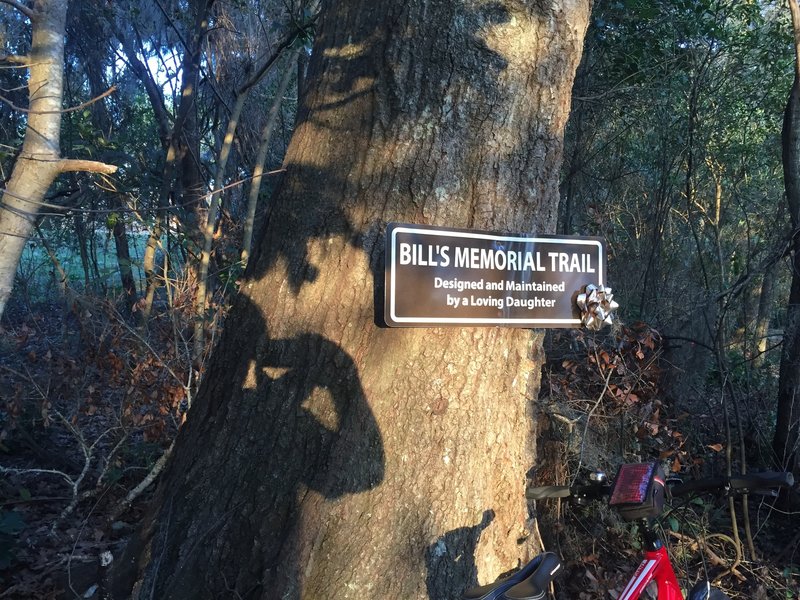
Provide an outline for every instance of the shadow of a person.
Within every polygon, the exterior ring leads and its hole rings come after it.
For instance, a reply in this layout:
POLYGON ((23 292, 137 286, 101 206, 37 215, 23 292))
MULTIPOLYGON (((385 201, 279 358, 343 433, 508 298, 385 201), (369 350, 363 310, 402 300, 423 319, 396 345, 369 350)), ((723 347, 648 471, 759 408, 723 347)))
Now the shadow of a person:
POLYGON ((338 344, 316 333, 302 333, 287 339, 271 339, 260 308, 244 294, 236 298, 236 325, 225 330, 214 361, 210 364, 200 392, 179 435, 180 441, 160 487, 156 528, 139 532, 151 553, 171 569, 147 569, 140 585, 159 598, 219 597, 235 592, 235 597, 258 598, 291 597, 303 572, 302 557, 293 553, 307 533, 306 518, 297 507, 310 490, 317 494, 319 516, 314 519, 324 523, 329 500, 371 489, 383 480, 385 465, 382 437, 364 393, 355 362, 338 344), (200 453, 196 450, 211 443, 212 447, 200 453))
POLYGON ((484 511, 480 522, 474 526, 458 528, 445 533, 426 549, 425 563, 428 570, 426 580, 429 600, 458 600, 463 590, 477 584, 478 578, 477 568, 474 559, 475 553, 482 531, 486 529, 495 517, 494 511, 490 509, 484 511))
POLYGON ((302 586, 298 578, 304 570, 309 548, 301 549, 303 538, 317 533, 313 530, 327 525, 318 513, 302 517, 303 525, 298 522, 297 505, 310 489, 327 500, 368 490, 378 485, 384 478, 384 456, 381 435, 363 392, 354 362, 338 345, 316 334, 304 333, 289 339, 266 340, 257 359, 262 375, 255 393, 269 401, 274 412, 270 420, 282 424, 273 433, 271 452, 274 458, 269 464, 268 476, 281 491, 283 498, 275 504, 279 508, 270 515, 270 530, 263 532, 275 540, 275 552, 267 559, 271 566, 265 580, 274 579, 282 598, 290 598, 302 586))

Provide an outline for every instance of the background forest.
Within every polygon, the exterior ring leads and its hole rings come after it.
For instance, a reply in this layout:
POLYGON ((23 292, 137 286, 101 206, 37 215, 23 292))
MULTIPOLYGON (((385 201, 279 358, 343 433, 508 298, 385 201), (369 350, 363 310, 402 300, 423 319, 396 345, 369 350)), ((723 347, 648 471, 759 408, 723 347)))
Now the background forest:
MULTIPOLYGON (((79 597, 104 585, 98 554, 117 554, 139 517, 146 494, 166 461, 235 294, 292 131, 317 17, 315 4, 301 0, 132 0, 71 2, 65 15, 60 155, 77 162, 58 174, 35 210, 14 208, 9 192, 12 172, 31 125, 26 62, 32 39, 27 5, 5 0, 0 3, 0 172, 4 185, 0 238, 17 236, 9 219, 32 214, 32 228, 13 270, 13 290, 0 306, 0 598, 46 597, 63 588, 79 597)), ((603 332, 551 331, 540 401, 540 483, 567 483, 585 468, 612 468, 624 459, 658 457, 682 476, 794 466, 798 418, 777 420, 782 349, 793 348, 792 282, 798 207, 787 200, 782 132, 796 64, 791 14, 787 2, 760 0, 596 0, 575 85, 563 170, 558 233, 605 237, 610 284, 621 306, 617 325, 603 332), (788 424, 782 445, 775 445, 776 421, 788 424)), ((739 525, 715 503, 698 506, 693 523, 719 542, 703 548, 732 597, 800 598, 800 534, 763 503, 751 511, 741 504, 739 525)), ((618 590, 627 575, 597 561, 602 552, 629 562, 630 543, 610 515, 601 515, 595 532, 548 511, 541 534, 573 556, 577 579, 599 599, 618 590), (587 552, 587 535, 604 547, 587 552)), ((675 530, 690 556, 698 538, 675 530)))

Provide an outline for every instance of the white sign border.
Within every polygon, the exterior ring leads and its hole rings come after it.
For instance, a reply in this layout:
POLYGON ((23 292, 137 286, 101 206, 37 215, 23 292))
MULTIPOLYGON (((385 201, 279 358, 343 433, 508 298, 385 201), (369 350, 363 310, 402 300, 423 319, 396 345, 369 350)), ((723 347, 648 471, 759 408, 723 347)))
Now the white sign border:
POLYGON ((394 261, 398 255, 396 245, 396 237, 398 233, 408 233, 426 235, 436 235, 462 238, 514 242, 553 243, 593 246, 597 247, 598 253, 598 284, 604 286, 602 243, 598 240, 577 238, 545 237, 530 237, 519 235, 504 235, 485 232, 470 232, 424 227, 418 228, 406 225, 400 225, 393 228, 391 232, 391 254, 392 262, 390 267, 391 279, 391 292, 389 300, 390 317, 394 323, 424 324, 485 324, 580 325, 582 319, 504 318, 428 317, 400 317, 396 316, 395 295, 397 290, 395 278, 396 268, 394 261))

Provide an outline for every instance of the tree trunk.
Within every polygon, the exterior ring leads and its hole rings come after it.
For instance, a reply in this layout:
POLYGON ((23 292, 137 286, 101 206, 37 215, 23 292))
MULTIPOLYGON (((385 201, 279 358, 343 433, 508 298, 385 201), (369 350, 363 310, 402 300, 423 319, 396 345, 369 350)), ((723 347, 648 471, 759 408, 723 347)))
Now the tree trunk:
MULTIPOLYGON (((208 30, 210 12, 215 0, 193 0, 189 4, 191 13, 194 17, 191 37, 187 37, 181 68, 181 97, 174 123, 170 129, 160 92, 154 88, 152 78, 144 65, 137 59, 131 63, 134 70, 146 85, 148 96, 156 113, 160 132, 165 142, 165 158, 157 208, 152 227, 144 251, 143 262, 146 284, 140 317, 142 325, 146 325, 152 309, 156 289, 161 283, 156 262, 156 254, 164 232, 171 196, 181 220, 182 230, 195 244, 193 250, 197 255, 202 247, 201 215, 203 200, 206 196, 206 186, 200 170, 200 135, 197 129, 197 102, 203 41, 208 30)), ((121 40, 127 39, 124 33, 117 28, 114 34, 121 40)), ((127 52, 135 51, 129 41, 125 46, 127 52)))
POLYGON ((754 331, 753 347, 755 351, 753 362, 754 368, 760 368, 765 363, 766 355, 768 349, 769 327, 771 321, 774 302, 774 293, 776 274, 776 269, 775 265, 768 265, 764 271, 760 288, 757 315, 754 331))
POLYGON ((14 164, 10 178, 2 194, 0 216, 0 319, 3 313, 12 289, 16 270, 25 244, 32 232, 40 206, 48 189, 61 172, 83 170, 110 173, 116 171, 114 167, 91 161, 60 159, 60 131, 63 90, 63 68, 64 40, 67 0, 36 0, 31 11, 31 50, 28 59, 29 76, 28 80, 29 100, 26 131, 21 151, 14 164))
POLYGON ((202 597, 380 599, 455 598, 470 584, 492 580, 537 550, 526 536, 525 475, 535 461, 533 409, 542 358, 540 333, 517 329, 487 328, 385 329, 374 324, 377 303, 383 292, 383 233, 390 220, 516 232, 552 233, 556 222, 563 132, 589 11, 589 1, 522 3, 504 0, 485 5, 460 2, 345 0, 328 5, 311 59, 304 102, 285 163, 286 173, 267 216, 264 238, 252 258, 242 287, 147 518, 117 574, 117 594, 168 599, 202 597))
POLYGON ((209 16, 215 0, 190 0, 190 14, 194 14, 194 21, 191 37, 187 39, 181 67, 181 99, 175 126, 173 130, 172 141, 175 151, 177 169, 174 182, 174 196, 177 212, 180 216, 184 232, 193 243, 190 251, 198 257, 197 262, 189 265, 196 273, 199 269, 199 258, 203 244, 203 227, 207 213, 208 186, 202 170, 199 122, 198 117, 203 45, 209 26, 209 16))
POLYGON ((218 154, 213 189, 210 195, 210 201, 205 223, 202 227, 202 245, 199 262, 198 286, 195 303, 193 358, 194 364, 201 364, 206 348, 205 334, 207 301, 210 288, 209 271, 214 235, 220 208, 223 203, 227 165, 244 104, 252 87, 266 75, 276 63, 279 56, 290 45, 293 35, 285 38, 278 49, 258 72, 237 90, 234 105, 229 118, 226 132, 218 154))
POLYGON ((58 173, 57 164, 60 157, 60 114, 63 89, 63 61, 64 35, 67 4, 66 0, 37 0, 33 7, 34 14, 31 20, 32 42, 29 64, 29 105, 28 122, 22 148, 2 197, 0 216, 0 318, 12 289, 16 270, 24 245, 32 233, 38 211, 45 194, 58 173))
MULTIPOLYGON (((107 195, 109 208, 116 212, 112 229, 125 309, 127 314, 131 314, 138 299, 135 277, 132 268, 126 218, 127 207, 121 194, 111 193, 107 195)), ((92 55, 99 48, 109 46, 111 36, 107 30, 99 26, 100 19, 85 23, 77 35, 81 36, 78 43, 92 96, 97 97, 107 89, 104 73, 106 68, 105 62, 92 55)), ((91 119, 94 126, 104 138, 109 139, 114 127, 113 120, 104 102, 96 102, 90 106, 91 119)), ((106 158, 107 153, 103 153, 102 158, 106 158)))
POLYGON ((785 111, 782 135, 782 154, 785 190, 794 236, 791 252, 792 278, 784 331, 780 365, 775 434, 773 440, 773 448, 778 467, 790 470, 795 469, 798 446, 798 430, 800 426, 800 196, 800 8, 795 0, 790 0, 790 5, 795 41, 795 78, 785 111))
MULTIPOLYGON (((260 192, 263 181, 265 167, 273 133, 279 112, 283 104, 283 96, 289 84, 292 69, 287 65, 276 90, 275 95, 269 109, 267 118, 261 132, 258 149, 252 172, 253 174, 249 190, 242 245, 241 260, 243 264, 247 265, 250 256, 256 217, 256 211, 260 192)), ((297 50, 291 54, 291 61, 300 54, 297 50)))
POLYGON ((91 267, 89 259, 89 254, 86 231, 84 224, 83 215, 77 211, 73 217, 73 225, 78 245, 80 258, 84 274, 84 293, 89 294, 93 287, 91 273, 91 267))
POLYGON ((124 204, 116 194, 111 193, 109 200, 110 205, 114 210, 118 208, 119 212, 113 225, 112 231, 114 239, 121 284, 127 313, 131 314, 137 301, 136 281, 133 273, 125 219, 126 213, 124 204))

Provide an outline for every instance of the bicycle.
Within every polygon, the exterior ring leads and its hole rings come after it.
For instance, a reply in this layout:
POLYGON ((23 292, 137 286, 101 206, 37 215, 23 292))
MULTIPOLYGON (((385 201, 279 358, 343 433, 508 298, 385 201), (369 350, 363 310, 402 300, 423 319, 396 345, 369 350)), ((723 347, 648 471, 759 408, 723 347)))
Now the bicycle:
MULTIPOLYGON (((591 473, 588 485, 528 487, 526 497, 531 500, 551 498, 569 498, 574 505, 584 505, 593 500, 608 497, 610 506, 616 510, 624 520, 639 522, 639 533, 644 553, 643 559, 617 600, 636 600, 651 583, 655 582, 658 600, 684 600, 679 584, 665 544, 654 527, 655 520, 661 514, 666 496, 677 497, 704 492, 723 490, 728 494, 742 494, 792 487, 794 483, 792 473, 768 472, 700 479, 684 483, 666 479, 663 471, 657 463, 623 464, 612 484, 602 472, 591 473)), ((544 600, 547 590, 561 564, 557 556, 550 551, 536 557, 517 572, 492 584, 471 588, 462 594, 462 600, 544 600)), ((693 585, 685 600, 730 600, 727 595, 705 580, 693 585)))

